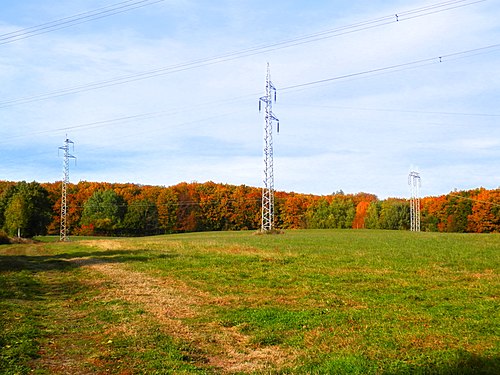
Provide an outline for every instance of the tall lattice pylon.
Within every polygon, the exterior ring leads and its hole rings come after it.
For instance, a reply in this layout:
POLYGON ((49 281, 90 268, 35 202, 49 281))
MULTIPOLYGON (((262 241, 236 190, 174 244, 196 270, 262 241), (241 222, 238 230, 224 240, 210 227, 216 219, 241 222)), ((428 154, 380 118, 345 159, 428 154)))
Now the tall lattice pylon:
POLYGON ((63 146, 59 147, 59 149, 64 151, 63 160, 63 176, 61 192, 62 193, 61 202, 61 212, 60 235, 60 241, 69 241, 67 227, 68 223, 67 218, 67 185, 69 182, 69 159, 75 159, 77 158, 70 153, 70 143, 74 149, 74 142, 73 142, 67 138, 66 139, 63 146))
POLYGON ((410 230, 413 231, 419 232, 420 230, 421 213, 420 212, 420 195, 421 179, 419 173, 412 171, 408 177, 408 183, 410 186, 410 230))
POLYGON ((277 130, 279 133, 279 121, 274 115, 272 111, 272 105, 273 101, 276 101, 276 90, 271 81, 269 62, 267 65, 266 92, 265 96, 261 97, 259 101, 259 112, 261 109, 261 104, 264 103, 265 107, 264 149, 264 177, 263 181, 264 185, 262 191, 262 210, 261 231, 264 232, 274 230, 274 182, 273 159, 273 132, 272 125, 275 120, 277 123, 277 130))

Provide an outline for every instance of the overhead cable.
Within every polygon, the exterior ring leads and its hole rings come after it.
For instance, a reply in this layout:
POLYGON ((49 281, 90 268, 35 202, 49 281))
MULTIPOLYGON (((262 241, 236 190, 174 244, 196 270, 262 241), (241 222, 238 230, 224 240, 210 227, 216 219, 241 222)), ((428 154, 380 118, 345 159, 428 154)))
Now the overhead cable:
MULTIPOLYGON (((391 73, 405 67, 417 68, 423 65, 445 63, 451 58, 455 58, 478 54, 478 52, 492 50, 500 48, 500 43, 492 45, 438 56, 384 67, 327 78, 293 85, 280 88, 280 92, 294 91, 300 89, 307 89, 313 86, 349 78, 368 76, 372 74, 384 72, 391 73)), ((130 115, 111 119, 97 121, 76 125, 70 125, 63 128, 39 131, 33 134, 40 134, 64 131, 69 131, 84 128, 92 128, 106 126, 113 124, 138 120, 142 120, 182 113, 182 109, 173 111, 161 111, 130 115)), ((368 109, 352 108, 359 110, 368 110, 408 112, 469 116, 481 116, 496 117, 500 114, 475 113, 438 112, 410 111, 403 111, 383 109, 368 109)), ((10 139, 24 137, 21 135, 5 136, 2 140, 6 141, 10 139)), ((199 107, 217 103, 226 103, 228 100, 200 104, 199 107)), ((240 96, 238 99, 248 98, 256 95, 255 93, 240 96)), ((234 101, 234 98, 229 101, 234 101)))
POLYGON ((475 54, 481 51, 491 50, 500 48, 500 43, 482 47, 439 56, 398 64, 368 70, 359 72, 342 75, 324 79, 302 83, 285 87, 281 87, 279 91, 287 91, 308 86, 316 85, 329 82, 334 81, 366 75, 399 69, 402 68, 413 67, 425 64, 443 63, 447 59, 453 57, 463 56, 471 54, 475 54))
POLYGON ((365 30, 428 15, 474 4, 488 0, 454 0, 439 3, 391 15, 332 29, 269 44, 252 47, 215 56, 172 65, 141 72, 74 86, 34 95, 0 101, 1 108, 43 100, 119 85, 197 68, 229 61, 264 53, 331 38, 346 34, 365 30))
POLYGON ((52 21, 14 31, 2 34, 0 34, 0 45, 11 43, 39 35, 62 29, 103 18, 159 3, 166 0, 129 0, 126 1, 103 7, 90 11, 80 13, 75 15, 62 18, 52 21))

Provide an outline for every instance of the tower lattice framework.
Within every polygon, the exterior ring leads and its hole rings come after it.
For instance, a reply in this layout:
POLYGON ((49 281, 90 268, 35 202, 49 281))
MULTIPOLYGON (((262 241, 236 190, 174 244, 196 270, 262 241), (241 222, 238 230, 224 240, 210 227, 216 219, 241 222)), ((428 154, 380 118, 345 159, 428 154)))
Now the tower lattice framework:
POLYGON ((421 179, 419 173, 412 171, 408 177, 408 183, 410 186, 410 190, 411 194, 410 199, 410 230, 418 232, 420 231, 420 226, 421 216, 420 209, 421 205, 420 200, 420 195, 421 179))
POLYGON ((70 145, 74 146, 74 142, 66 138, 63 146, 59 147, 59 149, 64 151, 63 160, 63 176, 61 192, 61 212, 60 235, 60 241, 69 241, 68 235, 67 204, 67 186, 69 182, 69 158, 77 159, 70 152, 70 145))
POLYGON ((264 149, 264 177, 263 181, 264 185, 262 189, 262 213, 261 228, 262 232, 274 229, 274 182, 273 159, 273 122, 277 121, 277 130, 279 133, 279 121, 272 112, 272 105, 273 101, 276 101, 276 89, 271 81, 269 62, 267 65, 266 88, 266 92, 265 96, 261 97, 259 101, 259 112, 261 109, 262 102, 265 107, 264 149))

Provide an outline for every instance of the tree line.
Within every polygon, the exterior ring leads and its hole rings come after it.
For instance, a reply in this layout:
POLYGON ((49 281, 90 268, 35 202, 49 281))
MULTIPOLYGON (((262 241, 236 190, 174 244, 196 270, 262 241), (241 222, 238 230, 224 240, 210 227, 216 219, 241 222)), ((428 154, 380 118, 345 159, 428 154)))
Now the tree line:
MULTIPOLYGON (((182 183, 169 187, 140 185, 129 183, 103 183, 82 181, 67 186, 67 209, 69 233, 73 235, 96 235, 137 236, 196 231, 255 230, 260 227, 261 209, 261 189, 242 185, 238 186, 211 182, 201 183, 182 183)), ((281 192, 275 193, 275 226, 282 229, 307 229, 335 228, 408 230, 410 225, 410 208, 408 200, 392 198, 381 200, 369 193, 347 194, 340 191, 326 196, 281 192)), ((32 237, 36 235, 59 234, 61 205, 61 182, 49 183, 0 181, 0 228, 11 236, 32 237)), ((423 231, 458 232, 500 232, 500 189, 491 190, 479 189, 455 192, 436 197, 426 197, 421 200, 421 227, 423 231)))

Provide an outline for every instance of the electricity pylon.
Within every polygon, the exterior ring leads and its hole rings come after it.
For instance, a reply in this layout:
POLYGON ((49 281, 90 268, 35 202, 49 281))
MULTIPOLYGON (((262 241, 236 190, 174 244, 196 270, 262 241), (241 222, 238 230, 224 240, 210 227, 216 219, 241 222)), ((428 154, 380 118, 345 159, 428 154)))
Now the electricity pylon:
POLYGON ((410 200, 410 230, 418 232, 420 231, 420 222, 421 218, 420 207, 420 195, 421 179, 419 173, 412 171, 408 177, 408 183, 410 186, 411 195, 410 200))
POLYGON ((259 112, 261 109, 261 104, 265 103, 265 117, 264 140, 264 185, 262 191, 262 210, 261 231, 264 232, 274 229, 274 183, 273 160, 273 146, 272 127, 273 121, 277 121, 277 130, 279 133, 279 121, 274 115, 272 111, 272 106, 273 100, 276 101, 276 90, 271 81, 269 62, 267 65, 266 92, 265 96, 261 97, 259 101, 259 112))
POLYGON ((67 226, 68 223, 67 218, 67 185, 69 182, 69 159, 71 158, 75 159, 77 158, 70 153, 70 143, 74 150, 74 142, 73 142, 67 138, 64 142, 64 146, 59 147, 59 149, 64 151, 63 160, 63 178, 62 182, 61 211, 60 237, 60 241, 68 241, 67 226))

